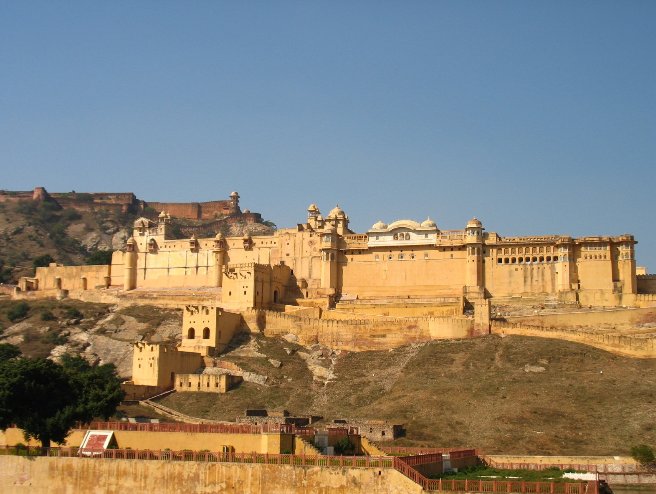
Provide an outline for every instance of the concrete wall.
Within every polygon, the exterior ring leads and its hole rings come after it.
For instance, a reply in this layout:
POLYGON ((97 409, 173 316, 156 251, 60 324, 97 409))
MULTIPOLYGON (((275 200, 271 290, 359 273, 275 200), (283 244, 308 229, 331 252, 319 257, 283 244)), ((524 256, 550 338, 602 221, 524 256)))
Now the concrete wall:
POLYGON ((161 461, 81 459, 77 458, 29 458, 10 456, 0 456, 0 490, 7 494, 65 494, 73 492, 77 494, 114 494, 131 493, 186 494, 190 492, 200 493, 251 494, 417 494, 422 493, 422 488, 393 469, 304 467, 272 465, 161 461))

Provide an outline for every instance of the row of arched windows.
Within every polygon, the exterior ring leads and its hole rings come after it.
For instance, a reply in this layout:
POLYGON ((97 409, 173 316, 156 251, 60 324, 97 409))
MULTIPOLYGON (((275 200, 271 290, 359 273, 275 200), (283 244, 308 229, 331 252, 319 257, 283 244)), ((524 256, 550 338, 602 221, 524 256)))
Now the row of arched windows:
POLYGON ((408 233, 394 233, 393 236, 393 240, 410 240, 410 234, 408 233))
POLYGON ((502 257, 497 258, 497 264, 528 264, 533 263, 554 262, 558 262, 559 258, 558 256, 546 256, 546 258, 544 256, 522 257, 500 258, 502 257))
MULTIPOLYGON (((202 338, 205 339, 209 339, 210 337, 210 330, 208 327, 204 327, 202 331, 202 338)), ((195 339, 195 328, 191 327, 188 330, 187 338, 190 339, 195 339)))
POLYGON ((520 254, 541 253, 545 252, 548 253, 555 252, 555 247, 549 246, 535 246, 531 247, 503 248, 503 253, 501 248, 496 251, 500 254, 520 254))

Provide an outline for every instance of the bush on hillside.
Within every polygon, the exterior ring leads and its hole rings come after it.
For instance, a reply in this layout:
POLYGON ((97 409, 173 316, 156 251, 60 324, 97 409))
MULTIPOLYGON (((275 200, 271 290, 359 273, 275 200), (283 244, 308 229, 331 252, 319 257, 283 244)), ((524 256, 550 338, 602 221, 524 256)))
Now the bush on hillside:
POLYGON ((7 317, 11 322, 15 322, 26 317, 29 312, 29 305, 24 301, 22 301, 12 305, 7 312, 7 317))

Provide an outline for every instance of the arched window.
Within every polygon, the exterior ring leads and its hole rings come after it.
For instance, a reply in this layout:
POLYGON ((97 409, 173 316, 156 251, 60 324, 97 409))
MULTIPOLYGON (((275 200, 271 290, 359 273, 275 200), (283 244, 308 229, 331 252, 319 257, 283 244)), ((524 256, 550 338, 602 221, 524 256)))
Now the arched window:
POLYGON ((207 327, 206 326, 203 330, 203 339, 209 339, 210 337, 210 329, 207 327))
POLYGON ((188 333, 187 338, 190 339, 194 339, 195 337, 195 329, 192 327, 188 329, 188 333))

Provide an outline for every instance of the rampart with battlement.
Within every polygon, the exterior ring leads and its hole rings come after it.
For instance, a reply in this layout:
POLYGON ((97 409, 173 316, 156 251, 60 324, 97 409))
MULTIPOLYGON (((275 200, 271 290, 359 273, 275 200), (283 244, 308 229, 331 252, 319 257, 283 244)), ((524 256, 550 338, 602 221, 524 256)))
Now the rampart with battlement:
POLYGON ((261 214, 246 210, 242 212, 239 206, 239 196, 235 191, 231 194, 229 199, 203 202, 178 203, 140 200, 131 192, 58 192, 50 193, 43 187, 37 187, 31 191, 0 191, 0 203, 8 203, 24 201, 34 201, 38 202, 51 201, 63 208, 69 208, 81 211, 94 211, 103 210, 114 213, 122 213, 143 214, 152 216, 164 210, 172 217, 193 220, 209 220, 225 218, 232 222, 241 221, 248 223, 262 223, 261 214))
POLYGON ((607 351, 631 357, 650 358, 656 358, 656 334, 652 333, 644 334, 637 333, 605 332, 589 328, 532 326, 522 323, 491 321, 491 334, 531 336, 564 340, 581 343, 607 351))
POLYGON ((466 317, 385 317, 354 319, 321 319, 265 310, 253 309, 241 312, 246 329, 262 333, 266 336, 283 336, 289 334, 295 335, 302 344, 309 345, 318 343, 333 348, 354 351, 378 350, 394 348, 413 343, 429 341, 434 339, 461 338, 472 336, 474 331, 474 320, 466 317))

